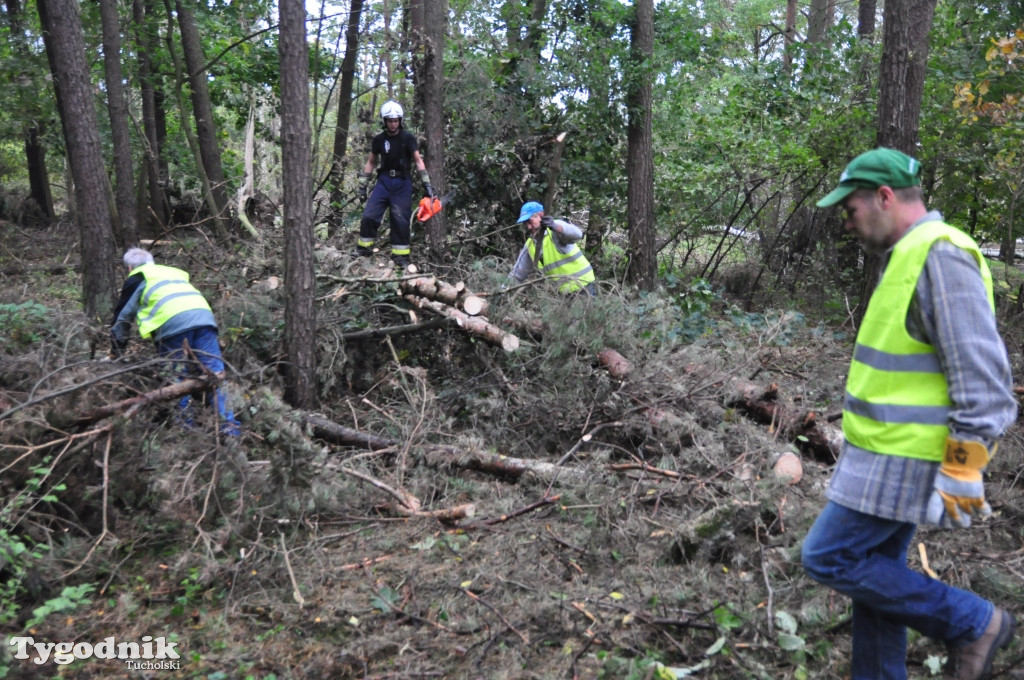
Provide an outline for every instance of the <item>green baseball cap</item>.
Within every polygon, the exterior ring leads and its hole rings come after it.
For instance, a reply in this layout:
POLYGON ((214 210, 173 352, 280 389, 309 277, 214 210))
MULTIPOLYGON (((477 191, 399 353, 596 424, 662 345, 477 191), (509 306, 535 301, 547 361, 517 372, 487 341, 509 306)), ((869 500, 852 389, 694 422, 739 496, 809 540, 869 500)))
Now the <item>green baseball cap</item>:
POLYGON ((888 186, 892 188, 902 188, 921 184, 921 164, 915 159, 895 149, 880 147, 864 153, 853 159, 846 167, 840 177, 839 185, 816 204, 819 207, 830 207, 842 201, 857 188, 876 188, 882 186, 888 186))

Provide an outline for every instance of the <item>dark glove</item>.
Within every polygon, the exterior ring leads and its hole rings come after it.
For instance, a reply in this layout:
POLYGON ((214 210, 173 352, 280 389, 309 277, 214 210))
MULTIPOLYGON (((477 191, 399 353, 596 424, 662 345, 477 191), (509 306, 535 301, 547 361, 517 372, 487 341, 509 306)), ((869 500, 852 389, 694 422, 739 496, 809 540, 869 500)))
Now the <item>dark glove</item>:
POLYGON ((945 454, 934 483, 934 488, 927 507, 927 521, 931 524, 940 524, 944 515, 948 516, 954 526, 964 528, 971 526, 971 516, 984 517, 991 514, 991 508, 985 500, 982 473, 990 459, 988 448, 981 442, 954 439, 951 435, 947 440, 945 454))
POLYGON ((118 338, 111 333, 111 346, 110 357, 115 358, 120 357, 124 352, 128 344, 128 340, 125 338, 118 338))
POLYGON ((424 189, 428 196, 432 199, 436 197, 436 194, 432 186, 428 171, 424 169, 425 170, 419 170, 419 176, 424 187, 424 189))
POLYGON ((367 197, 368 184, 371 176, 365 172, 358 175, 358 194, 361 202, 365 202, 367 197))
POLYGON ((554 230, 555 225, 554 220, 551 216, 546 215, 541 218, 540 223, 543 228, 548 229, 554 230))

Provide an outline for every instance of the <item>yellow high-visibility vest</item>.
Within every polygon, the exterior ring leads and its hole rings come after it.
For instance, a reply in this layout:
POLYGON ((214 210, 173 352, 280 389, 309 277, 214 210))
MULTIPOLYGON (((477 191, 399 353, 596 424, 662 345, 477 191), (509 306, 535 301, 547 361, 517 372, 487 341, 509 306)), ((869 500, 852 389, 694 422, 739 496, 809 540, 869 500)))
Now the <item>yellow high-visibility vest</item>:
POLYGON ((133 269, 131 275, 142 274, 145 279, 137 315, 137 322, 140 335, 144 338, 148 338, 161 326, 172 317, 179 313, 196 309, 211 309, 208 303, 201 293, 189 283, 189 274, 181 269, 150 263, 133 269))
POLYGON ((947 382, 934 347, 911 337, 906 329, 907 313, 930 248, 941 238, 972 254, 978 263, 986 290, 990 307, 995 310, 991 273, 975 241, 965 233, 938 220, 919 224, 898 241, 879 284, 872 295, 858 334, 847 382, 842 424, 845 438, 853 445, 872 452, 941 462, 949 432, 948 417, 952 405, 947 382))
POLYGON ((527 244, 529 254, 532 261, 537 264, 539 269, 544 276, 551 277, 560 282, 559 290, 563 293, 571 293, 580 290, 596 280, 591 265, 579 247, 575 243, 570 246, 567 254, 560 251, 554 241, 550 230, 545 230, 541 251, 542 257, 539 264, 536 257, 536 242, 531 237, 527 244))

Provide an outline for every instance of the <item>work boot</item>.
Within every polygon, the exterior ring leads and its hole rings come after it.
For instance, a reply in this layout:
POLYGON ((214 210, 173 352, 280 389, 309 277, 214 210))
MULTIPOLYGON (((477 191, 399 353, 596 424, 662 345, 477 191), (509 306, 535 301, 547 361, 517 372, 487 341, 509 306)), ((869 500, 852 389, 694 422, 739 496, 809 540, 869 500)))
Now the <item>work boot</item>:
POLYGON ((368 248, 361 246, 357 246, 354 251, 353 254, 358 257, 368 257, 372 255, 372 250, 368 248))
POLYGON ((943 677, 949 680, 985 680, 990 677, 994 658, 997 651, 1009 645, 1013 636, 1016 623, 1014 616, 1008 612, 997 607, 985 631, 979 639, 964 646, 950 649, 943 677))
POLYGON ((400 255, 396 255, 391 258, 397 267, 403 270, 410 264, 410 259, 408 256, 400 255))

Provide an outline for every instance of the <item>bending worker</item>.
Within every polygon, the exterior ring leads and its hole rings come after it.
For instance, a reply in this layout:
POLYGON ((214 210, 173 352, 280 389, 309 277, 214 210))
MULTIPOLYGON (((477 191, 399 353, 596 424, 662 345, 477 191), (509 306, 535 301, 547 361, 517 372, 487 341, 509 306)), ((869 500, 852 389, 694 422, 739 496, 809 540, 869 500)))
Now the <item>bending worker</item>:
POLYGON ((995 654, 1012 640, 1016 621, 1010 612, 971 592, 944 583, 907 566, 907 553, 918 524, 963 528, 992 512, 984 497, 983 472, 1005 430, 1017 415, 1008 354, 997 328, 991 273, 976 243, 963 232, 943 222, 940 212, 925 208, 919 162, 894 149, 878 148, 855 157, 842 173, 838 187, 817 203, 821 208, 841 204, 846 230, 854 234, 866 251, 884 255, 884 269, 859 328, 846 386, 842 423, 845 441, 826 493, 828 501, 802 544, 802 564, 810 577, 852 599, 852 680, 906 680, 907 628, 945 643, 949 651, 943 677, 955 680, 981 680, 990 677, 995 654))
MULTIPOLYGON (((201 293, 189 283, 189 273, 176 268, 155 264, 152 254, 140 248, 130 248, 123 256, 124 265, 131 271, 123 285, 111 328, 112 354, 118 357, 127 345, 127 337, 133 322, 137 323, 140 336, 154 339, 158 354, 176 361, 176 369, 183 377, 198 374, 197 367, 188 360, 192 354, 206 370, 221 378, 225 376, 225 367, 220 351, 217 326, 210 306, 201 293)), ((226 403, 226 394, 219 386, 212 395, 221 424, 221 432, 233 436, 239 434, 239 424, 226 403)), ((191 424, 191 397, 186 395, 179 403, 185 425, 191 424)))
POLYGON ((410 264, 412 195, 411 167, 415 165, 426 193, 432 200, 436 196, 423 160, 418 150, 418 143, 415 136, 403 128, 404 111, 396 101, 388 101, 381 107, 381 117, 384 130, 373 138, 370 152, 362 173, 358 176, 360 196, 366 201, 368 184, 379 161, 377 181, 364 208, 355 255, 369 257, 385 212, 390 212, 391 259, 400 267, 404 268, 410 264))
POLYGON ((545 216, 543 207, 540 203, 530 201, 522 206, 518 223, 525 223, 527 239, 516 260, 511 276, 517 283, 523 283, 534 271, 558 281, 561 293, 575 293, 583 291, 593 297, 596 293, 595 276, 591 265, 577 244, 582 238, 583 234, 580 228, 566 221, 545 216))

